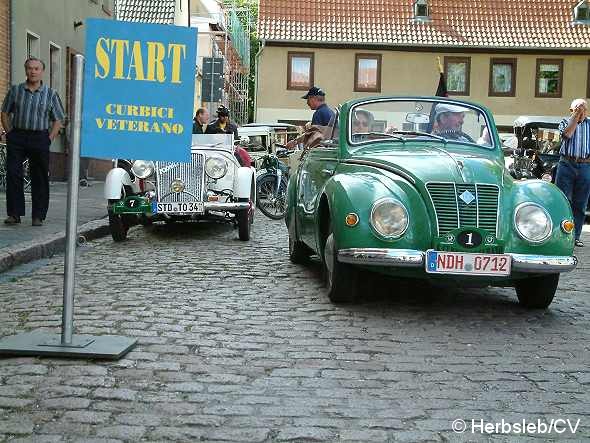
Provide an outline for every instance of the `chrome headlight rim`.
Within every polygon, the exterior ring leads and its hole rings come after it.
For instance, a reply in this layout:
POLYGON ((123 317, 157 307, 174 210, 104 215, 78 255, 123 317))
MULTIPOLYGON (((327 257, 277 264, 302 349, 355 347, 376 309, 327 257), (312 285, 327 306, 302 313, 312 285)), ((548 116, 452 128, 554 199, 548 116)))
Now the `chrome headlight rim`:
POLYGON ((553 231, 553 222, 550 215, 547 210, 538 203, 530 202, 525 202, 518 204, 514 211, 513 224, 517 233, 521 239, 533 244, 541 244, 546 242, 550 238, 553 231), (538 239, 532 239, 526 236, 521 230, 517 222, 517 217, 520 210, 527 206, 531 206, 536 208, 542 212, 546 218, 548 222, 548 228, 546 234, 542 238, 538 239))
POLYGON ((396 240, 402 237, 406 232, 408 228, 410 223, 409 216, 409 212, 404 204, 399 200, 395 198, 391 197, 384 197, 374 202, 372 206, 370 216, 369 223, 374 233, 379 237, 385 240, 396 240), (377 209, 382 205, 387 203, 394 203, 403 209, 405 216, 406 221, 404 226, 402 230, 398 233, 394 234, 385 234, 381 232, 375 227, 374 221, 374 215, 377 209))
POLYGON ((228 161, 224 157, 217 155, 207 156, 207 158, 205 161, 204 169, 207 176, 214 180, 218 180, 224 177, 227 173, 229 168, 228 161), (212 161, 216 161, 220 162, 219 164, 223 163, 222 172, 221 174, 215 174, 211 172, 208 166, 212 161))
POLYGON ((170 192, 175 193, 183 193, 186 187, 185 183, 180 179, 175 179, 171 182, 170 187, 170 192))
POLYGON ((131 171, 137 178, 141 179, 145 179, 153 175, 155 171, 155 165, 153 161, 135 160, 132 165, 131 171), (143 168, 143 172, 139 171, 138 170, 141 165, 143 168))

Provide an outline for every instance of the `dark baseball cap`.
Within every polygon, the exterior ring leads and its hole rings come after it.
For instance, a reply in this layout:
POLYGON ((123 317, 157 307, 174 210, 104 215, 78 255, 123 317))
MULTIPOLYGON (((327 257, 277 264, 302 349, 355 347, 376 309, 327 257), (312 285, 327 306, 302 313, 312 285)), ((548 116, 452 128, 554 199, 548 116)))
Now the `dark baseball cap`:
POLYGON ((218 107, 217 111, 217 115, 220 116, 229 116, 229 109, 228 109, 224 106, 222 105, 218 107))
POLYGON ((324 96, 326 95, 324 91, 320 88, 318 87, 313 86, 315 87, 311 87, 307 93, 303 96, 300 98, 305 99, 306 99, 313 96, 324 96))

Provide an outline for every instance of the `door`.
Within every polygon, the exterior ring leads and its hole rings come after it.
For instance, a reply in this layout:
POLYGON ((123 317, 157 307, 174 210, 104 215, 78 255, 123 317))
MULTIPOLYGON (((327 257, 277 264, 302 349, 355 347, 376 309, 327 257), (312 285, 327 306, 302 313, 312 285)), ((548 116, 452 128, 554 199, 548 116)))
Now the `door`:
POLYGON ((325 129, 325 133, 330 135, 319 146, 310 149, 303 161, 301 171, 298 177, 299 182, 297 188, 298 192, 296 213, 298 222, 297 227, 300 239, 318 253, 321 247, 317 243, 318 215, 319 203, 327 181, 331 179, 335 172, 339 157, 339 150, 337 125, 333 124, 325 129))

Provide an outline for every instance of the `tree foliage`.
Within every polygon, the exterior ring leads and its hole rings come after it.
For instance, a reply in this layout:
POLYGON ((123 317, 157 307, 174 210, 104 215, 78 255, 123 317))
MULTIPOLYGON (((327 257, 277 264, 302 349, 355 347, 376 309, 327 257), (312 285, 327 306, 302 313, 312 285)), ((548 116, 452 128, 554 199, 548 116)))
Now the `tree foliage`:
POLYGON ((258 7, 258 0, 224 0, 224 6, 229 9, 246 9, 250 12, 249 17, 250 21, 249 26, 246 22, 248 14, 238 14, 238 16, 242 22, 244 29, 250 29, 250 72, 248 82, 248 119, 251 123, 254 119, 255 89, 256 65, 256 56, 259 46, 259 41, 257 33, 258 7))

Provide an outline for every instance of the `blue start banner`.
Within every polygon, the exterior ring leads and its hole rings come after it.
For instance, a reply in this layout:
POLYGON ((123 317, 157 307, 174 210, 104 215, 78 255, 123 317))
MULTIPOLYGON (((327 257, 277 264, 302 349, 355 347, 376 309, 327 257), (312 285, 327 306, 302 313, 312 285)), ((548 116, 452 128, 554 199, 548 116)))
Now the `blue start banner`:
POLYGON ((98 19, 86 19, 86 58, 84 76, 84 84, 81 147, 81 156, 101 158, 121 158, 189 162, 190 158, 195 77, 197 29, 167 25, 146 24, 98 19))

